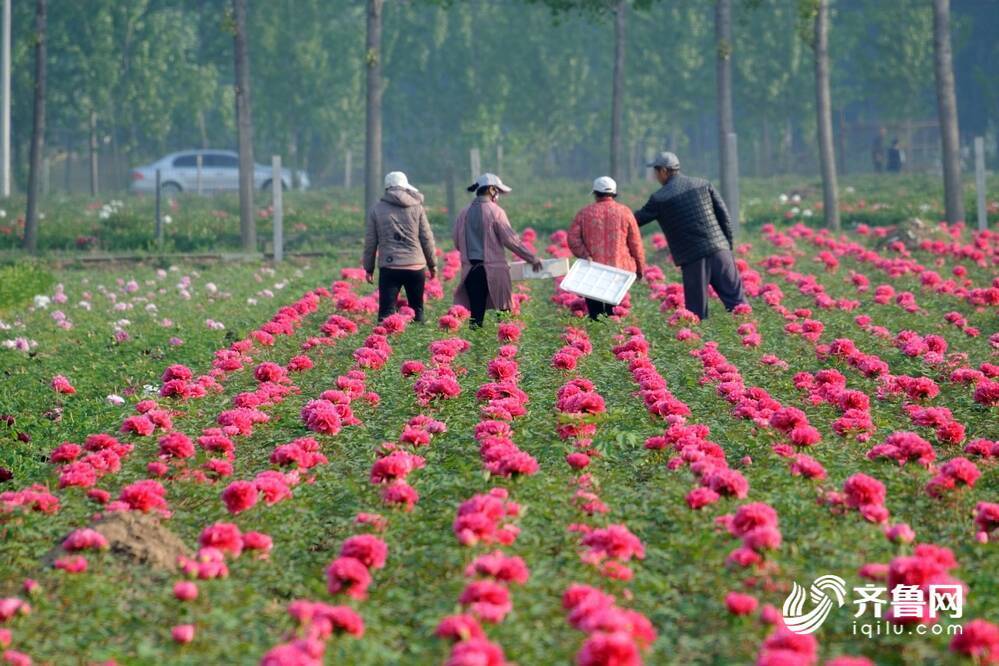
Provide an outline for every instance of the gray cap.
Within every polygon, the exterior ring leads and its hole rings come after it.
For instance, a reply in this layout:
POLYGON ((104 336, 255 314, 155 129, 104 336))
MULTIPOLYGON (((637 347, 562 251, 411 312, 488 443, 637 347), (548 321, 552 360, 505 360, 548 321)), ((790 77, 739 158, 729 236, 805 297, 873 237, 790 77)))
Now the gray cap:
POLYGON ((491 186, 495 186, 500 192, 509 193, 512 189, 505 185, 497 175, 487 172, 479 176, 471 186, 469 186, 468 191, 474 192, 483 187, 491 186))
POLYGON ((680 169, 680 162, 678 158, 674 153, 666 151, 658 154, 647 166, 652 168, 659 167, 670 169, 680 169))

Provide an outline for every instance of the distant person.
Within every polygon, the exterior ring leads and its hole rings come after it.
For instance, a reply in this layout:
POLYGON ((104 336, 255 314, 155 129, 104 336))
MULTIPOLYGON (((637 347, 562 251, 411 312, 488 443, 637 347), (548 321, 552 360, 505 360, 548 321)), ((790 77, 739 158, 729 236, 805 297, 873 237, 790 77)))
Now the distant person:
MULTIPOLYGON (((640 280, 644 274, 645 258, 641 235, 633 213, 628 207, 616 202, 617 192, 617 183, 611 177, 601 177, 594 180, 592 193, 596 201, 581 209, 572 221, 568 233, 568 245, 574 256, 634 272, 640 280)), ((590 318, 596 321, 600 315, 612 315, 614 306, 586 297, 586 302, 590 318)))
POLYGON ((471 325, 481 327, 486 309, 504 311, 512 309, 512 283, 505 249, 509 249, 537 270, 542 269, 542 262, 521 241, 512 228, 505 212, 498 204, 499 195, 512 191, 495 174, 486 173, 479 176, 467 190, 475 193, 475 199, 459 213, 455 223, 453 235, 454 243, 461 256, 461 271, 460 282, 454 294, 454 303, 467 307, 471 312, 471 325))
POLYGON ((886 129, 882 126, 872 142, 872 160, 875 172, 880 173, 884 171, 886 158, 885 139, 886 141, 886 129))
POLYGON ((681 268, 686 308, 704 319, 708 313, 708 286, 713 287, 728 311, 745 302, 741 279, 732 254, 733 240, 728 211, 722 199, 707 180, 688 177, 680 173, 680 161, 672 152, 662 152, 648 166, 654 169, 656 178, 662 186, 635 215, 639 226, 657 220, 667 240, 674 263, 681 268))
POLYGON ((378 321, 396 312, 396 303, 400 290, 404 288, 409 307, 415 311, 415 321, 423 322, 425 277, 427 270, 432 279, 436 274, 435 240, 423 205, 424 197, 408 180, 406 174, 396 171, 386 175, 384 180, 385 190, 381 198, 370 211, 367 218, 362 262, 368 283, 372 283, 377 254, 379 273, 378 283, 379 303, 378 321))
POLYGON ((899 139, 895 138, 892 142, 891 146, 888 151, 887 171, 895 173, 901 172, 904 166, 906 157, 904 151, 900 145, 899 139))

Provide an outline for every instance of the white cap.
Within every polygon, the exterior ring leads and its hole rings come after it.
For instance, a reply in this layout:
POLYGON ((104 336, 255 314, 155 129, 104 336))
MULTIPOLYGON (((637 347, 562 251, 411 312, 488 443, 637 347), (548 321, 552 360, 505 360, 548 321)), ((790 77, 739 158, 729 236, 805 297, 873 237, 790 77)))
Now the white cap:
POLYGON ((484 173, 478 177, 472 185, 468 189, 469 191, 474 192, 483 187, 493 186, 502 192, 507 193, 511 192, 511 188, 505 185, 497 175, 490 173, 484 173))
POLYGON ((400 171, 395 171, 387 174, 384 179, 385 190, 394 187, 405 189, 412 192, 418 192, 418 190, 410 184, 406 175, 406 174, 400 171))
POLYGON ((615 180, 607 176, 605 176, 596 178, 593 182, 593 192, 600 194, 617 194, 617 184, 615 180))

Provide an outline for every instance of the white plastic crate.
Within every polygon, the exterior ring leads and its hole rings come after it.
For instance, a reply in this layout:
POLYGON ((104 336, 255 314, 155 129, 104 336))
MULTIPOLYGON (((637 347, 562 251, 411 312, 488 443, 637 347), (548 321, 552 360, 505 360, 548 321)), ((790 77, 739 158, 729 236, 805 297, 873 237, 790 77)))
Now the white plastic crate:
POLYGON ((588 298, 612 305, 618 305, 622 301, 637 277, 635 272, 629 271, 611 266, 583 259, 579 259, 573 264, 568 273, 561 283, 562 289, 588 298))
POLYGON ((511 263, 510 267, 511 279, 515 281, 530 279, 549 279, 566 275, 569 269, 569 263, 567 258, 543 259, 541 271, 535 272, 531 266, 525 262, 521 261, 511 263))

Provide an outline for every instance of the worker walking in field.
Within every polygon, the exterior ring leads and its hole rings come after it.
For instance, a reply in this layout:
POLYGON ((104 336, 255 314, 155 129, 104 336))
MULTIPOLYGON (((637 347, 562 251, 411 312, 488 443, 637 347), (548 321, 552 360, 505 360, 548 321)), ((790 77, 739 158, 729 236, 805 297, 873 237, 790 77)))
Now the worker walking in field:
MULTIPOLYGON (((644 274, 645 258, 641 235, 635 218, 630 208, 617 202, 617 183, 607 176, 594 179, 592 191, 595 201, 581 209, 572 221, 568 233, 568 245, 575 257, 612 266, 636 273, 639 281, 644 274)), ((597 320, 600 315, 612 315, 614 306, 589 298, 585 298, 590 319, 597 320)))
POLYGON ((378 287, 379 299, 378 321, 396 312, 396 302, 401 289, 405 289, 408 304, 415 312, 415 321, 423 322, 424 292, 426 272, 433 278, 436 274, 435 240, 423 204, 424 196, 409 183, 406 173, 396 171, 385 175, 385 192, 369 213, 367 219, 362 263, 368 283, 373 283, 376 255, 379 269, 378 287))
POLYGON ((666 238, 674 263, 681 268, 686 309, 705 319, 708 313, 708 286, 713 287, 728 311, 745 301, 741 279, 732 254, 733 239, 728 211, 722 199, 708 181, 681 175, 679 158, 671 152, 662 152, 648 166, 654 169, 656 178, 662 186, 635 215, 640 226, 657 220, 666 238))
POLYGON ((461 272, 459 284, 454 294, 454 303, 468 308, 471 313, 471 326, 481 327, 486 309, 503 311, 512 309, 512 284, 506 250, 510 250, 537 270, 541 270, 543 264, 521 241, 512 228, 505 212, 498 203, 499 195, 512 191, 495 174, 484 173, 467 190, 475 193, 475 199, 459 213, 454 226, 453 237, 454 243, 461 256, 461 272))

